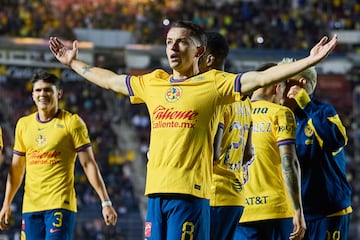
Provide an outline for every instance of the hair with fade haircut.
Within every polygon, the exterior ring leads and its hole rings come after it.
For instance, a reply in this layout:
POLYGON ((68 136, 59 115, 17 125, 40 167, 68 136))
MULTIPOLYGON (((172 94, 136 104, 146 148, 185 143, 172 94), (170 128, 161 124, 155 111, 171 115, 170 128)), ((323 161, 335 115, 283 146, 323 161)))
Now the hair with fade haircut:
POLYGON ((193 37, 199 41, 201 45, 206 46, 207 42, 207 38, 204 29, 200 26, 190 21, 182 20, 180 21, 173 22, 170 26, 170 30, 172 28, 184 28, 190 30, 190 36, 193 37))
POLYGON ((223 61, 225 60, 229 53, 230 47, 229 49, 229 45, 225 37, 219 33, 217 32, 206 32, 207 42, 207 46, 206 44, 207 51, 213 55, 217 58, 219 58, 223 61))
POLYGON ((61 87, 61 80, 53 74, 46 71, 41 70, 36 72, 32 75, 32 76, 31 80, 30 80, 32 84, 36 83, 36 82, 41 80, 47 83, 49 83, 55 85, 59 90, 61 87))
MULTIPOLYGON (((306 79, 306 91, 309 93, 307 94, 312 94, 315 90, 317 82, 317 73, 315 67, 316 66, 312 66, 299 73, 297 75, 302 77, 306 79)), ((297 60, 293 58, 284 58, 277 64, 284 64, 294 62, 297 60)))

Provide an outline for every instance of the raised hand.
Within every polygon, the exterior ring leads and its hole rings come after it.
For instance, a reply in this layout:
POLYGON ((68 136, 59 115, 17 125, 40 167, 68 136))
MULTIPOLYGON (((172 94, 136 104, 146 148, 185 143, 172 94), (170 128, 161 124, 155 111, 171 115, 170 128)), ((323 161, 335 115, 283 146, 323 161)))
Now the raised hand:
POLYGON ((49 47, 51 51, 58 60, 60 62, 63 64, 70 66, 70 65, 72 61, 73 60, 77 58, 78 50, 78 41, 73 41, 73 48, 71 49, 66 48, 66 46, 56 37, 50 37, 49 43, 49 47))
POLYGON ((327 36, 325 36, 311 49, 310 54, 310 58, 311 56, 314 60, 315 64, 319 62, 328 56, 330 53, 336 46, 338 38, 336 34, 335 34, 329 42, 327 36))

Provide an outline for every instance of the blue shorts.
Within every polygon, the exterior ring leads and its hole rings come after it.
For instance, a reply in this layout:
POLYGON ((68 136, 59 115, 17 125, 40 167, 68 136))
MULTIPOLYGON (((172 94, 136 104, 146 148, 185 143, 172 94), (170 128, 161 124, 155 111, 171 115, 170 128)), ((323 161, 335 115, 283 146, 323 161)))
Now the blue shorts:
POLYGON ((226 240, 233 239, 235 229, 238 223, 243 211, 243 206, 223 206, 219 207, 210 207, 211 220, 210 235, 210 239, 215 240, 226 240))
POLYGON ((233 240, 240 240, 244 239, 251 240, 281 240, 288 239, 293 230, 293 218, 285 218, 283 219, 272 219, 268 220, 251 222, 243 223, 238 224, 236 228, 233 240))
POLYGON ((22 239, 31 240, 73 240, 74 236, 76 213, 68 210, 62 209, 54 209, 52 210, 47 210, 38 212, 24 213, 22 215, 22 233, 21 231, 22 239))
POLYGON ((348 215, 327 217, 319 219, 313 220, 306 220, 307 229, 303 240, 347 240, 348 236, 350 220, 350 214, 346 214, 348 215))
POLYGON ((173 195, 149 196, 148 199, 148 207, 145 225, 145 240, 156 240, 183 239, 181 240, 209 239, 210 231, 210 211, 209 200, 197 198, 192 196, 175 194, 173 195))

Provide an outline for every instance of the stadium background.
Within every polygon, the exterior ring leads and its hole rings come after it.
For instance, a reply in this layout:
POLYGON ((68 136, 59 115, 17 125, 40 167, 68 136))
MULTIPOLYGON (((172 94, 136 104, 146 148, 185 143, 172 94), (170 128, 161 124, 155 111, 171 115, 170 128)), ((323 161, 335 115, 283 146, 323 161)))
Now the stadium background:
MULTIPOLYGON (((79 211, 76 228, 76 240, 92 239, 101 240, 143 240, 143 220, 146 209, 146 199, 143 195, 146 170, 146 155, 149 132, 149 122, 145 105, 130 105, 128 99, 88 83, 72 71, 57 62, 48 49, 48 37, 56 36, 68 41, 69 47, 73 39, 80 40, 80 58, 91 64, 108 68, 120 73, 140 74, 156 68, 169 69, 165 55, 163 40, 169 22, 180 19, 192 20, 207 29, 221 32, 226 36, 232 49, 225 69, 234 72, 253 70, 260 64, 270 61, 278 61, 285 56, 299 58, 306 56, 310 48, 324 35, 332 36, 336 32, 339 36, 339 44, 327 60, 317 66, 319 80, 316 94, 336 107, 347 129, 349 143, 346 149, 350 181, 353 188, 353 204, 354 212, 351 218, 350 239, 360 239, 360 178, 360 133, 359 129, 360 119, 360 2, 348 0, 329 0, 325 1, 307 0, 281 0, 273 1, 251 0, 244 1, 228 0, 209 1, 151 0, 92 0, 58 0, 8 1, 0 0, 0 124, 4 130, 5 158, 0 163, 0 204, 3 199, 6 177, 11 157, 15 122, 19 117, 34 110, 31 94, 31 86, 28 81, 33 71, 40 68, 49 70, 63 79, 65 91, 61 106, 78 113, 87 122, 95 153, 112 199, 119 215, 119 220, 115 228, 104 226, 99 202, 80 167, 76 168, 76 187, 78 195, 79 211)), ((11 231, 0 232, 0 240, 18 240, 19 235, 22 189, 15 197, 11 231)))

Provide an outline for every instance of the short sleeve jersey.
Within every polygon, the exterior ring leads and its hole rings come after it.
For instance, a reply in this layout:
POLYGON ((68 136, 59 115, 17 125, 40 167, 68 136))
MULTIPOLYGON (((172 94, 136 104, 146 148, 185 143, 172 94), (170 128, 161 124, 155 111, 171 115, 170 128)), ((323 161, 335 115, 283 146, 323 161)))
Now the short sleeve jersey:
POLYGON ((148 159, 145 194, 173 193, 178 194, 189 194, 201 198, 210 199, 210 193, 213 151, 213 140, 209 125, 217 105, 230 100, 239 95, 240 85, 240 75, 214 70, 182 80, 174 80, 171 75, 161 70, 156 70, 148 74, 138 77, 128 75, 127 82, 131 103, 145 103, 150 114, 151 126, 151 133, 148 159))
POLYGON ((293 218, 294 210, 290 197, 287 192, 284 180, 282 176, 282 168, 279 150, 279 146, 285 144, 295 144, 296 122, 293 114, 289 108, 263 100, 252 102, 252 109, 253 131, 252 138, 255 154, 255 160, 251 162, 247 165, 247 174, 244 174, 247 182, 244 186, 244 190, 246 198, 244 212, 239 222, 244 222, 273 219, 286 218, 293 218))
POLYGON ((219 159, 216 159, 214 164, 211 193, 211 197, 210 206, 244 206, 244 196, 242 182, 242 165, 245 147, 248 140, 249 132, 251 125, 251 106, 250 99, 246 98, 245 100, 235 102, 230 104, 224 105, 220 118, 219 127, 223 128, 223 135, 222 139, 219 159))
POLYGON ((73 114, 64 110, 59 110, 55 117, 48 121, 44 122, 39 121, 37 112, 21 118, 20 118, 16 126, 15 135, 14 154, 26 157, 26 169, 23 204, 23 212, 33 212, 57 208, 61 208, 77 212, 76 197, 74 186, 74 170, 76 157, 76 153, 90 146, 90 141, 87 128, 84 122, 77 114, 73 114))

